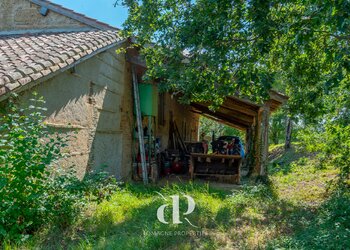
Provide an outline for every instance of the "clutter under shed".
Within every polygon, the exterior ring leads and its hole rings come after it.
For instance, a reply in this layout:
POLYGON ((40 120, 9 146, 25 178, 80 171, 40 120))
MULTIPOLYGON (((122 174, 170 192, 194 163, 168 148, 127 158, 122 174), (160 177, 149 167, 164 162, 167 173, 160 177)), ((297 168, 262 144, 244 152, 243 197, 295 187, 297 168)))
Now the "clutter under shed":
POLYGON ((133 72, 134 88, 135 112, 135 124, 133 153, 134 179, 143 180, 150 179, 155 183, 159 178, 173 174, 187 175, 191 178, 205 178, 222 182, 239 183, 242 169, 249 174, 266 175, 265 167, 267 158, 268 140, 268 122, 270 113, 287 101, 287 97, 275 91, 270 91, 270 99, 260 104, 234 96, 227 97, 222 104, 215 112, 210 109, 210 103, 192 103, 188 105, 182 105, 177 101, 177 97, 169 93, 158 92, 158 82, 143 84, 142 77, 146 69, 139 59, 129 59, 134 68, 133 72), (239 138, 222 139, 212 142, 212 152, 208 155, 208 143, 199 140, 199 116, 205 116, 216 121, 233 127, 245 133, 244 146, 239 138))

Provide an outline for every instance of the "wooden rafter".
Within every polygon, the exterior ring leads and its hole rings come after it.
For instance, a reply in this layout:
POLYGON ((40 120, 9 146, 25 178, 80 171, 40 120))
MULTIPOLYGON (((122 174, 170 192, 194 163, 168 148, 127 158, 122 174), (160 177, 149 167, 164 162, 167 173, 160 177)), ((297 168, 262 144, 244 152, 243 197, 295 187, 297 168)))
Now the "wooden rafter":
POLYGON ((237 129, 242 131, 246 132, 247 128, 243 126, 243 127, 233 123, 231 123, 227 121, 219 119, 215 117, 211 116, 199 111, 192 111, 199 114, 203 116, 213 120, 215 121, 226 125, 237 129))
POLYGON ((219 106, 221 107, 217 110, 220 112, 236 118, 251 124, 253 122, 254 116, 251 116, 244 114, 237 110, 235 110, 225 106, 219 106))
POLYGON ((202 112, 214 117, 218 118, 218 119, 226 121, 230 123, 235 124, 238 126, 246 128, 249 127, 251 123, 240 119, 230 115, 222 113, 219 111, 215 111, 217 112, 212 111, 207 107, 199 104, 193 103, 192 102, 191 106, 202 112))
POLYGON ((222 106, 226 107, 227 108, 235 110, 244 114, 252 116, 256 116, 258 112, 259 107, 255 107, 251 105, 249 105, 243 102, 241 102, 236 99, 229 97, 227 97, 222 106))

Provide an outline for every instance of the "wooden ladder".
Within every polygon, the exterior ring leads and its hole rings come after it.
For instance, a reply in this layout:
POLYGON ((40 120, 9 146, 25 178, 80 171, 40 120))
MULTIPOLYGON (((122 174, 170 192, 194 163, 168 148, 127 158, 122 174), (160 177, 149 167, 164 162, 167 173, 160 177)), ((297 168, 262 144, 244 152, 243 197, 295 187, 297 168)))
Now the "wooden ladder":
POLYGON ((148 184, 148 175, 147 170, 145 153, 144 136, 143 132, 142 121, 140 103, 139 89, 137 79, 135 68, 136 67, 132 66, 132 74, 133 84, 134 96, 136 115, 137 121, 138 135, 140 151, 143 181, 145 185, 148 184))

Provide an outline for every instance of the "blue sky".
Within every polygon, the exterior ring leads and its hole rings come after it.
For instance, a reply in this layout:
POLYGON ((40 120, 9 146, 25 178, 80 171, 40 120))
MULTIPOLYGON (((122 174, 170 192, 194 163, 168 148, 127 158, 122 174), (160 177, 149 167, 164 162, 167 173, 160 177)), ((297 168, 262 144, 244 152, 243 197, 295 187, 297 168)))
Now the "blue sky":
POLYGON ((53 2, 75 11, 109 24, 116 27, 121 28, 122 24, 127 18, 127 12, 126 8, 123 8, 120 4, 114 7, 115 0, 50 0, 53 2))

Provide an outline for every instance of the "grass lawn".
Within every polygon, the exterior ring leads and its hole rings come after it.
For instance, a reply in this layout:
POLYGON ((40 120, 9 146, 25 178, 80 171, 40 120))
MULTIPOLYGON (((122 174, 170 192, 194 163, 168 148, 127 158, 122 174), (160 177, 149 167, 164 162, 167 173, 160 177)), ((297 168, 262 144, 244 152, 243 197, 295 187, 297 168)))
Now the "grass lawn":
POLYGON ((338 194, 327 189, 327 182, 335 178, 337 171, 331 166, 321 166, 313 155, 307 155, 298 147, 283 153, 280 147, 275 147, 271 155, 271 185, 265 186, 261 185, 255 186, 245 185, 239 190, 221 190, 202 183, 173 184, 162 187, 153 186, 145 187, 140 184, 127 184, 113 195, 110 200, 97 204, 91 204, 82 217, 71 227, 64 230, 56 228, 46 228, 23 245, 6 247, 22 249, 147 249, 284 249, 350 249, 350 197, 348 192, 338 194), (180 195, 180 218, 183 223, 177 225, 171 224, 171 213, 170 198, 166 202, 158 193, 166 197, 176 194, 180 195), (157 208, 166 203, 170 205, 165 211, 165 218, 170 224, 163 224, 156 219, 157 208), (185 194, 192 196, 197 206, 192 214, 182 215, 187 209, 187 201, 182 195, 185 194), (191 226, 184 218, 185 216, 195 227, 191 226))

